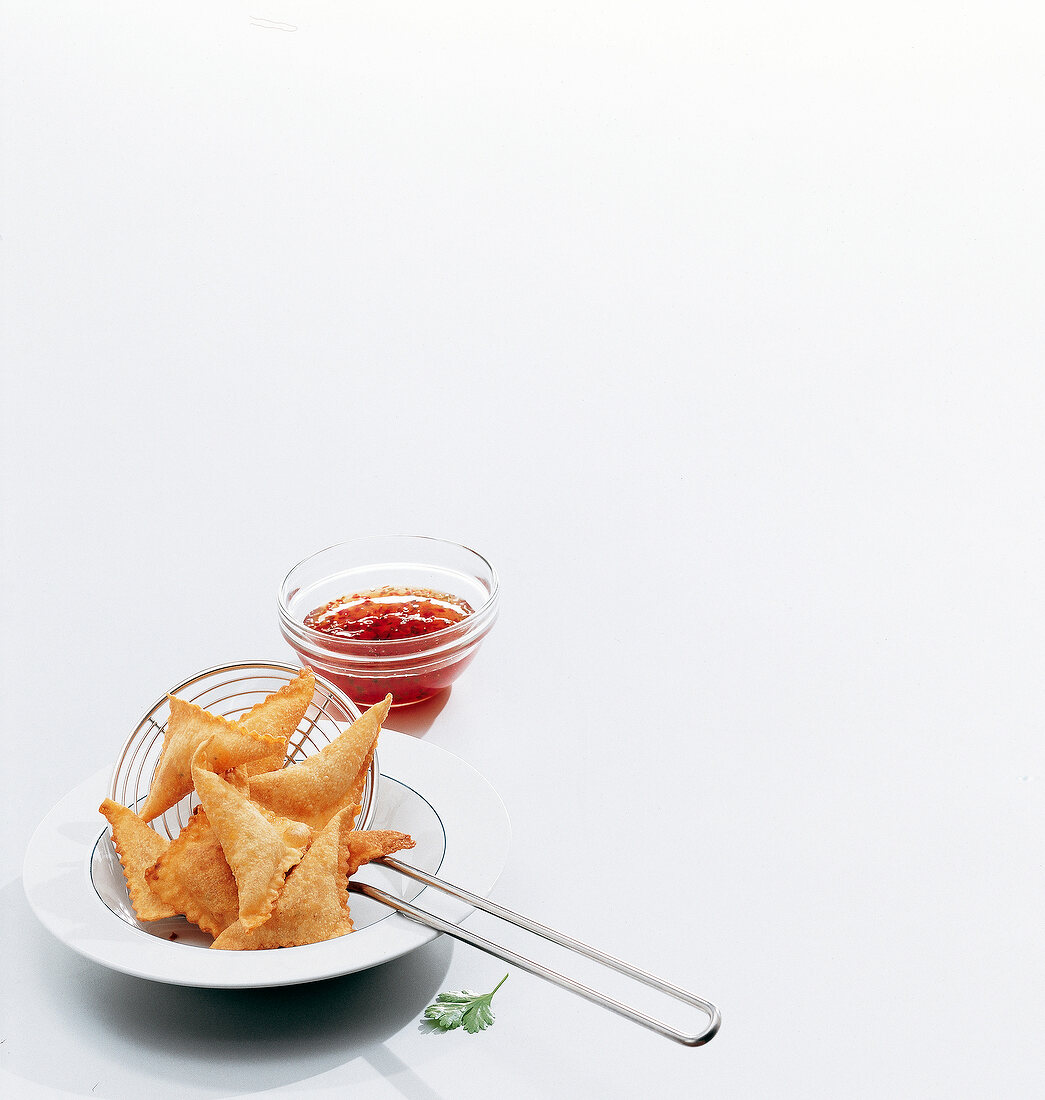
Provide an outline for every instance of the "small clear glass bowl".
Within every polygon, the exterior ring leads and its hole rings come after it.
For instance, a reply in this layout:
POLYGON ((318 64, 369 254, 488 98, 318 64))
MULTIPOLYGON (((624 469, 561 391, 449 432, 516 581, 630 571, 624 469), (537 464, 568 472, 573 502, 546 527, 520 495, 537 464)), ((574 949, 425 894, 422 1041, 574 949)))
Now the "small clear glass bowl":
POLYGON ((281 633, 303 663, 338 687, 359 706, 370 706, 391 693, 394 707, 418 703, 449 687, 471 662, 497 617, 500 590, 495 570, 481 554, 459 544, 421 536, 380 536, 354 540, 326 548, 300 562, 287 575, 278 594, 281 633), (347 595, 386 588, 431 590, 465 600, 473 611, 458 623, 429 633, 403 638, 365 640, 335 636, 304 625, 307 615, 347 595))

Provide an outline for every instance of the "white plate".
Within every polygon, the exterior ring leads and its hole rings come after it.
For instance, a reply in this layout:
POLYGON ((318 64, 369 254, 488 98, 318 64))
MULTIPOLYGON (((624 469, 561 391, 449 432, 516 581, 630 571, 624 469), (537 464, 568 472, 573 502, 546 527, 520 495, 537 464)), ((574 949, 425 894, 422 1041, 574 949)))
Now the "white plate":
MULTIPOLYGON (((137 921, 129 905, 122 870, 113 852, 107 823, 97 809, 107 794, 111 773, 107 768, 69 793, 46 817, 29 842, 22 879, 30 905, 47 929, 73 950, 109 968, 139 977, 179 985, 220 988, 249 988, 298 984, 355 972, 395 959, 434 939, 438 933, 357 894, 349 898, 356 931, 347 936, 313 945, 262 951, 230 952, 209 950, 210 939, 181 918, 145 923, 137 921)), ((396 829, 411 834, 417 847, 402 853, 400 861, 436 874, 479 895, 487 895, 499 877, 507 856, 511 829, 504 806, 490 784, 472 767, 446 751, 394 731, 383 730, 379 742, 381 772, 376 813, 370 827, 396 829)), ((418 904, 458 924, 473 910, 469 905, 380 867, 363 868, 358 877, 405 899, 419 898, 418 904)))

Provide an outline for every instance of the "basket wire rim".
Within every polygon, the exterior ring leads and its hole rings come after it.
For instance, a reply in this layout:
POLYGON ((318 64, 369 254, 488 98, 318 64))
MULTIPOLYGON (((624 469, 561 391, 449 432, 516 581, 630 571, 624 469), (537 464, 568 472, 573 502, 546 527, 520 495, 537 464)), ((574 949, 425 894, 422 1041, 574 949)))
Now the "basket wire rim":
MULTIPOLYGON (((185 679, 158 698, 139 720, 123 746, 112 770, 109 797, 123 803, 127 789, 140 790, 142 773, 148 762, 157 738, 165 736, 165 726, 156 721, 155 714, 166 705, 170 696, 185 697, 180 694, 197 684, 226 673, 258 673, 258 678, 265 673, 287 674, 292 678, 301 671, 302 666, 287 662, 261 659, 250 659, 209 667, 185 679), (143 730, 150 725, 154 728, 151 737, 142 738, 143 730), (138 773, 132 780, 136 760, 138 773)), ((317 752, 321 750, 312 739, 321 717, 336 725, 337 721, 326 710, 331 706, 339 708, 350 722, 359 718, 363 712, 344 692, 315 670, 310 669, 315 677, 317 692, 320 688, 326 696, 325 704, 317 702, 314 695, 308 706, 318 708, 304 732, 299 729, 288 738, 287 764, 294 762, 307 744, 311 743, 317 752)), ((355 828, 368 829, 375 812, 380 771, 376 745, 363 795, 363 804, 355 828)), ((241 675, 217 684, 208 685, 207 691, 223 689, 236 684, 249 682, 252 677, 241 675)), ((195 698, 201 698, 207 692, 200 692, 195 698)), ((230 695, 219 700, 225 703, 230 695)))

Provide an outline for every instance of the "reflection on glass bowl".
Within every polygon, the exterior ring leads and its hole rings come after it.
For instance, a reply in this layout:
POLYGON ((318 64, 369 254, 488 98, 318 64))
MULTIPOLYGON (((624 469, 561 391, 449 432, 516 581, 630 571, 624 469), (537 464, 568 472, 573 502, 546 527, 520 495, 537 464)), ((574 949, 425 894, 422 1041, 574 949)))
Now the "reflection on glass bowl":
POLYGON ((391 693, 394 707, 417 703, 450 686, 469 665, 496 619, 499 599, 498 579, 492 565, 478 553, 458 544, 421 536, 384 536, 358 539, 329 547, 299 562, 287 575, 278 594, 281 633, 304 664, 333 683, 358 705, 370 706, 391 693), (406 592, 418 594, 424 606, 411 608, 411 616, 392 622, 391 602, 406 592), (358 605, 366 597, 381 607, 364 609, 371 613, 371 629, 358 629, 347 619, 359 618, 358 605), (468 608, 464 618, 455 613, 436 620, 432 597, 443 605, 468 608), (339 622, 345 633, 334 633, 329 625, 338 609, 346 611, 339 622))

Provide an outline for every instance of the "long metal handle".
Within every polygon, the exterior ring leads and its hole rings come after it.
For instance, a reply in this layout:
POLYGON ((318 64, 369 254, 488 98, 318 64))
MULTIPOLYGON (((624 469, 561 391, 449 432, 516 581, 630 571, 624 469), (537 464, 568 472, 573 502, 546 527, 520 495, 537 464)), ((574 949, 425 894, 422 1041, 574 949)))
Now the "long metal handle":
POLYGON ((462 941, 583 997, 681 1044, 694 1047, 707 1043, 718 1032, 721 1022, 720 1012, 713 1004, 655 976, 453 884, 390 857, 385 857, 377 862, 399 873, 449 894, 485 912, 606 966, 642 984, 698 1009, 709 1017, 708 1027, 696 1034, 687 1034, 638 1010, 505 947, 475 934, 369 884, 351 881, 348 888, 396 910, 414 920, 462 941))

